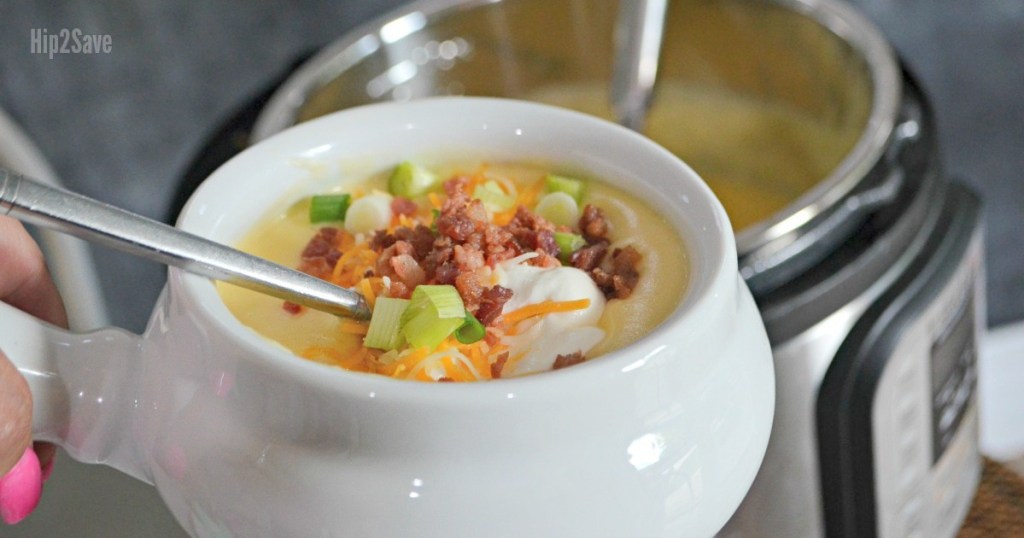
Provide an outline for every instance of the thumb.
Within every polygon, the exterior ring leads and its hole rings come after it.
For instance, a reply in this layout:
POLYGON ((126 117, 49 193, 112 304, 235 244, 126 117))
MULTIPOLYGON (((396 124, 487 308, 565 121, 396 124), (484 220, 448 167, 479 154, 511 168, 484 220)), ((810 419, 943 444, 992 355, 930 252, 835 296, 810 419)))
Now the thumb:
POLYGON ((9 360, 0 351, 0 477, 10 470, 20 460, 31 440, 32 404, 28 385, 24 378, 9 360))

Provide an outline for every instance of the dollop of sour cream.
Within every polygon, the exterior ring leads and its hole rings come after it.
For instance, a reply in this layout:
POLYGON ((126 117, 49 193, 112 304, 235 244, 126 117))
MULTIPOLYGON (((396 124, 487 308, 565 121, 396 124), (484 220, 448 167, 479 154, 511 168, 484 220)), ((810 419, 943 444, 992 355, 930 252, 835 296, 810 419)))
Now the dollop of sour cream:
POLYGON ((501 264, 495 270, 497 283, 512 290, 513 294, 510 300, 504 305, 503 312, 510 312, 527 305, 548 301, 574 301, 588 298, 590 302, 586 308, 565 312, 552 313, 520 322, 518 334, 505 337, 509 348, 509 360, 503 371, 503 376, 515 376, 551 370, 557 355, 569 355, 580 350, 584 355, 605 337, 605 332, 598 325, 606 303, 606 298, 587 273, 574 267, 541 268, 520 263, 529 257, 525 255, 501 264))

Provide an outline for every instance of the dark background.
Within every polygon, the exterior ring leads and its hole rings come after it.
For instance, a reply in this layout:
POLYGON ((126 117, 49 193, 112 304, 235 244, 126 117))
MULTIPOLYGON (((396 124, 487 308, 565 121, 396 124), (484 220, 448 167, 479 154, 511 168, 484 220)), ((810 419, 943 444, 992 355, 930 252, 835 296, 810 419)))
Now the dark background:
MULTIPOLYGON (((208 134, 229 114, 272 81, 300 55, 332 40, 357 25, 404 2, 347 0, 294 2, 278 5, 239 0, 207 2, 101 0, 90 2, 20 2, 0 0, 0 106, 27 130, 70 189, 160 220, 166 216, 181 174, 208 134), (111 34, 111 54, 55 56, 30 54, 30 30, 77 28, 88 34, 111 34)), ((860 0, 853 3, 880 25, 935 104, 943 159, 949 173, 978 189, 985 201, 989 324, 994 326, 1024 317, 1024 177, 1024 0, 860 0)), ((74 528, 77 536, 150 535, 178 534, 168 516, 151 507, 155 497, 150 487, 112 482, 101 471, 65 471, 65 475, 84 472, 74 484, 51 488, 42 510, 17 535, 62 535, 74 528), (91 504, 110 500, 122 512, 115 523, 91 504)), ((101 249, 96 257, 114 323, 139 333, 163 284, 164 268, 101 249)))

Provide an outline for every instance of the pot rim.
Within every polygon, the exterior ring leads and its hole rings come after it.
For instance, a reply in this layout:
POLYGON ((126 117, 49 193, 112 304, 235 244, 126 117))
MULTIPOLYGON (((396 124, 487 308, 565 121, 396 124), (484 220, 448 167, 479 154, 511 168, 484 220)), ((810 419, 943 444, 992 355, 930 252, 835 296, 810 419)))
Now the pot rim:
POLYGON ((741 256, 792 233, 836 205, 856 188, 869 172, 883 157, 896 124, 902 93, 902 80, 894 52, 876 26, 849 6, 830 0, 772 0, 783 6, 815 20, 858 52, 868 68, 872 85, 872 102, 867 121, 858 140, 836 167, 827 176, 776 213, 752 226, 737 232, 737 249, 741 256))

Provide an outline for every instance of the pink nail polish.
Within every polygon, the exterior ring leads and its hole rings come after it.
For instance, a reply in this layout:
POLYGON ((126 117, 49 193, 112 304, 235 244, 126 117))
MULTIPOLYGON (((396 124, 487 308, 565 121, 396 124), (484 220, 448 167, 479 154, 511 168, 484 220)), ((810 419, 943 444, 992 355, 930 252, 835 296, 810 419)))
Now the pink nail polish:
POLYGON ((29 515, 36 507, 40 499, 42 487, 42 474, 37 456, 30 446, 25 452, 16 465, 5 475, 0 480, 0 516, 6 524, 14 524, 19 522, 29 515))

